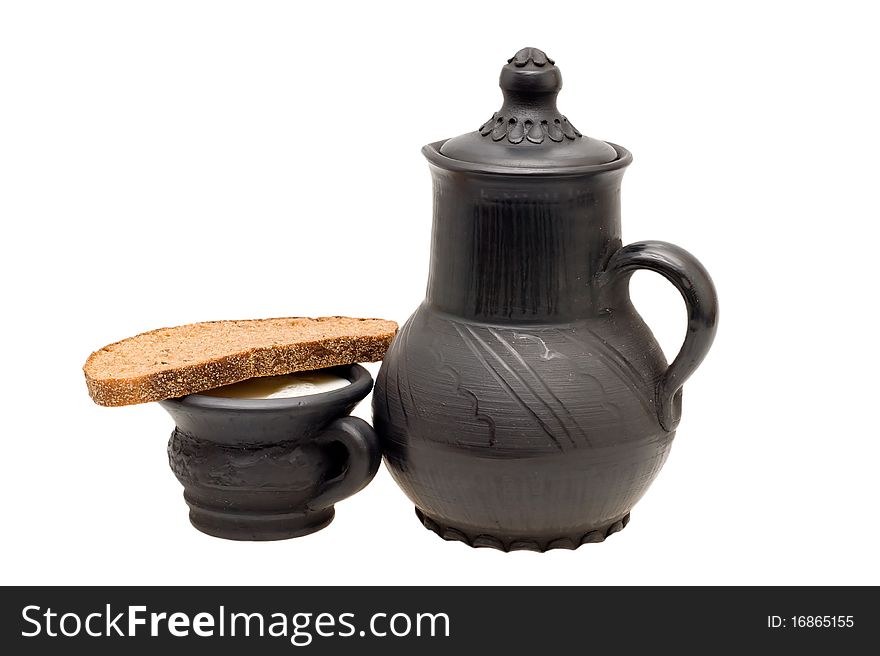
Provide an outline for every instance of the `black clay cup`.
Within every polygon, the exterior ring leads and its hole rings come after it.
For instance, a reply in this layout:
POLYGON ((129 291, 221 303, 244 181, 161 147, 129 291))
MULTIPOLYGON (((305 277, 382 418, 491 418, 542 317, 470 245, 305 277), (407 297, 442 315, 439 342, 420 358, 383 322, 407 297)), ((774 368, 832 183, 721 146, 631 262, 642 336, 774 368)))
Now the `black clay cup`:
POLYGON ((349 414, 372 389, 373 379, 364 367, 354 365, 326 370, 349 380, 350 384, 335 390, 300 397, 268 399, 235 399, 196 394, 160 402, 177 423, 167 447, 171 469, 183 485, 191 522, 199 530, 212 536, 237 540, 278 540, 306 535, 326 527, 334 518, 334 504, 358 492, 372 480, 379 466, 380 452, 376 435, 368 423, 349 414))

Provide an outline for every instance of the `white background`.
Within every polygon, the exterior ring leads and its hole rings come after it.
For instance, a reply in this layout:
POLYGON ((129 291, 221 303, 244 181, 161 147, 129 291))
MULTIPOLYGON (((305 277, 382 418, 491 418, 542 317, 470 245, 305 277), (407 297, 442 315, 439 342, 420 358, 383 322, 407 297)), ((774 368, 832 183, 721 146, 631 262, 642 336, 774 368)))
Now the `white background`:
MULTIPOLYGON (((230 584, 844 584, 880 583, 877 470, 880 457, 876 257, 880 236, 877 24, 866 3, 496 2, 379 3, 235 2, 30 2, 0 4, 0 206, 2 266, 2 583, 230 584), (584 133, 623 144, 635 153, 623 187, 624 242, 663 238, 696 253, 714 276, 721 302, 720 330, 713 351, 686 386, 682 422, 668 463, 622 533, 572 552, 506 554, 444 542, 423 528, 384 468, 367 490, 337 506, 336 522, 311 537, 275 543, 237 543, 206 537, 189 526, 181 488, 168 467, 165 448, 173 423, 157 404, 110 409, 91 404, 80 368, 92 349, 144 330, 202 320, 336 314, 406 319, 424 295, 431 217, 430 177, 420 146, 475 129, 501 105, 496 77, 506 58, 525 45, 544 48, 564 71, 560 108, 584 133)), ((633 298, 671 357, 684 337, 682 300, 664 280, 640 273, 633 280, 633 298)), ((355 414, 370 418, 369 400, 355 414)))

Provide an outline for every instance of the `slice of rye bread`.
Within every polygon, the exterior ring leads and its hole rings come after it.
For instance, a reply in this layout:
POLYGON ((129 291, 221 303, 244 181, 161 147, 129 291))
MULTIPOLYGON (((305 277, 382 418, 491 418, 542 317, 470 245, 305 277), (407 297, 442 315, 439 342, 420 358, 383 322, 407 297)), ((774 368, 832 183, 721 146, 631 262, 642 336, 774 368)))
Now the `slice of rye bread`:
POLYGON ((174 398, 257 377, 277 375, 361 362, 375 362, 383 358, 399 326, 393 321, 342 317, 284 318, 203 322, 149 331, 109 345, 93 353, 83 367, 90 396, 98 405, 121 406, 174 398))

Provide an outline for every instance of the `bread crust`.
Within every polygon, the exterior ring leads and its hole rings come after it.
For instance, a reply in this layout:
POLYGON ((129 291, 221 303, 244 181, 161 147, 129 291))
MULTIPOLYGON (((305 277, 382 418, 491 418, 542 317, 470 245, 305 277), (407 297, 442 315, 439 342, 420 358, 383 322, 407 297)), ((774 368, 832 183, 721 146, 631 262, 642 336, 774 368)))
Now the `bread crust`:
POLYGON ((83 368, 89 393, 94 402, 103 406, 121 406, 165 400, 191 394, 257 377, 286 374, 360 362, 375 362, 383 358, 397 330, 396 322, 380 319, 362 319, 346 317, 289 318, 204 322, 149 331, 108 345, 90 355, 83 368))

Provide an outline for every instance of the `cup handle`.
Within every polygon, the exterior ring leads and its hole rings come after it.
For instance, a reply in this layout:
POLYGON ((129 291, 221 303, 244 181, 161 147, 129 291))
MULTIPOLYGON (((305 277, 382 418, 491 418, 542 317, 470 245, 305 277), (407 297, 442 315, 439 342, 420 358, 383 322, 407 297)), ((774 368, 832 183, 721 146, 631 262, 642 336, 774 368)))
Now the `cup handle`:
POLYGON ((348 451, 348 461, 345 470, 334 478, 324 481, 317 496, 308 503, 308 509, 315 510, 326 508, 357 493, 371 481, 377 472, 381 459, 381 452, 377 435, 371 426, 364 420, 356 417, 346 416, 331 423, 318 438, 320 444, 341 443, 348 451))
POLYGON ((681 414, 681 389, 684 383, 697 368, 711 347, 717 330, 718 308, 717 294, 710 276, 701 263, 687 251, 675 245, 660 241, 645 241, 634 243, 620 249, 611 258, 606 269, 610 284, 628 286, 632 274, 638 269, 644 269, 660 273, 677 288, 685 302, 688 315, 687 333, 680 351, 659 380, 656 387, 655 398, 660 424, 667 431, 676 430, 681 414))

